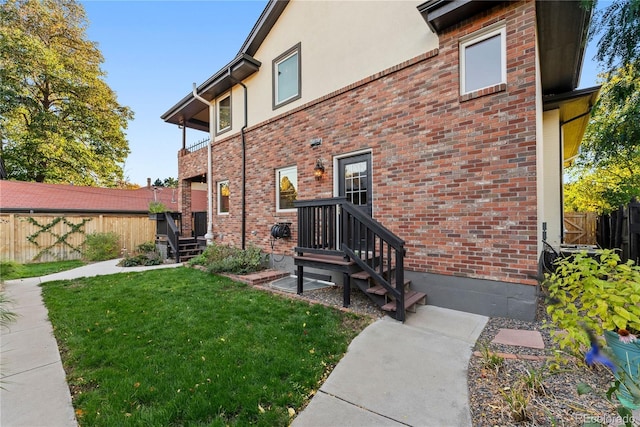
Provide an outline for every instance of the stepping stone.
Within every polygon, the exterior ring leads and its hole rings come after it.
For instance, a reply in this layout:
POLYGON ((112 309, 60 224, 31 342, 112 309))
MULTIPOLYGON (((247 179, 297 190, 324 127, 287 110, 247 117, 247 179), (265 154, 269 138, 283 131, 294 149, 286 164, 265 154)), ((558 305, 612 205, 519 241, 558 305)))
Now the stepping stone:
POLYGON ((540 349, 544 349, 545 347, 542 337, 539 331, 508 329, 500 329, 497 335, 491 342, 493 343, 506 345, 517 346, 540 349))

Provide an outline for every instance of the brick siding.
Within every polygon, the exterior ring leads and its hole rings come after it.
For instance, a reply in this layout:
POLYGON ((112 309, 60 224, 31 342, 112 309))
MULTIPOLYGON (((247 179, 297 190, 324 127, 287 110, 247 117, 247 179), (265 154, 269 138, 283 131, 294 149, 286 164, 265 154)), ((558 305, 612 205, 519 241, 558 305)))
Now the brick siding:
MULTIPOLYGON (((537 265, 536 126, 535 4, 507 2, 473 19, 459 24, 440 35, 440 47, 296 109, 249 128, 246 133, 247 243, 257 245, 270 253, 269 229, 277 221, 293 221, 291 241, 276 241, 275 252, 291 255, 297 238, 295 213, 276 213, 275 208, 275 169, 296 165, 298 172, 298 199, 333 197, 333 157, 356 151, 371 149, 373 176, 373 216, 407 242, 406 268, 415 271, 534 285, 537 265), (461 97, 459 93, 458 40, 484 26, 503 20, 507 23, 507 84, 461 97), (322 181, 315 181, 313 174, 315 159, 325 159, 326 174, 322 181), (310 140, 317 137, 323 138, 322 145, 311 149, 310 140)), ((224 243, 239 245, 241 240, 241 141, 239 134, 213 143, 213 182, 230 179, 230 216, 214 215, 214 236, 224 243)), ((204 174, 206 170, 206 149, 179 156, 179 175, 181 180, 204 174)), ((185 210, 189 204, 184 193, 181 198, 185 210)))

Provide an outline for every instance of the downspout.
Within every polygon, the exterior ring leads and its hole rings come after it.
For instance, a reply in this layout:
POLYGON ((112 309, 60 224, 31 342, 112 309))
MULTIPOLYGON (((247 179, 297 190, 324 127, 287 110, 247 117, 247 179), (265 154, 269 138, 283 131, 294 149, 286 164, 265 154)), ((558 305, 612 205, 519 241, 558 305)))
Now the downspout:
POLYGON ((213 242, 213 207, 212 194, 213 190, 212 183, 212 147, 215 137, 215 127, 214 123, 215 119, 215 100, 209 101, 197 94, 196 84, 193 82, 193 94, 194 98, 209 106, 209 130, 210 140, 207 146, 207 195, 207 232, 205 235, 207 245, 211 245, 213 242))
POLYGON ((241 139, 242 143, 241 162, 242 173, 241 192, 241 241, 242 249, 245 250, 246 240, 246 144, 245 131, 248 126, 248 106, 247 102, 248 98, 248 89, 244 83, 234 78, 231 73, 231 69, 229 67, 228 72, 229 79, 242 86, 244 91, 244 124, 241 130, 241 139))

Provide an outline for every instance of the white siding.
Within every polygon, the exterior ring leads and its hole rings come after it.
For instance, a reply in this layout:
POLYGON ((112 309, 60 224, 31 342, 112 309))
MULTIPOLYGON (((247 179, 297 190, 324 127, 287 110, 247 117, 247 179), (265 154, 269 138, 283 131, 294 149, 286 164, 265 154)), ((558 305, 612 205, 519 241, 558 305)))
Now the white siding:
MULTIPOLYGON (((438 47, 438 38, 429 28, 416 8, 420 1, 301 1, 290 2, 254 57, 262 62, 260 70, 246 81, 249 92, 249 126, 256 124, 349 85, 369 76, 438 47), (272 107, 272 75, 273 59, 298 43, 301 43, 302 72, 302 95, 300 99, 275 110, 272 107)), ((243 123, 242 89, 236 86, 233 102, 233 131, 238 131, 243 123)))

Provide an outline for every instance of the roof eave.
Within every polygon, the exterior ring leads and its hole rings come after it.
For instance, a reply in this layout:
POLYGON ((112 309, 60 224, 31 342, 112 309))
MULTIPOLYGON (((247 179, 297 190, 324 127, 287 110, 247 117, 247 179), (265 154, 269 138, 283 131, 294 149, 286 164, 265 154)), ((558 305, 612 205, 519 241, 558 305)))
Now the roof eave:
POLYGON ((434 33, 439 33, 443 30, 464 20, 482 11, 501 3, 501 1, 461 0, 429 0, 416 7, 422 16, 434 33))
POLYGON ((271 30, 289 2, 289 0, 270 0, 268 3, 240 49, 239 54, 247 54, 253 56, 257 51, 271 30))
POLYGON ((578 87, 586 48, 589 27, 591 22, 592 10, 586 9, 582 6, 583 2, 552 0, 537 0, 536 7, 542 90, 543 95, 559 94, 571 92, 578 87))
POLYGON ((33 207, 29 208, 23 207, 14 207, 6 208, 2 207, 2 213, 28 213, 32 214, 43 213, 67 213, 90 214, 116 214, 139 215, 148 215, 148 210, 128 210, 106 209, 79 209, 57 208, 43 208, 33 207))
POLYGON ((565 93, 548 95, 543 96, 543 108, 545 111, 557 108, 564 103, 588 96, 589 97, 593 98, 592 105, 594 104, 598 97, 601 86, 599 85, 593 87, 570 91, 565 93))
POLYGON ((583 137, 590 119, 592 108, 596 104, 600 90, 600 86, 588 88, 561 94, 544 96, 543 99, 543 107, 545 111, 559 109, 560 124, 563 128, 562 137, 564 166, 569 166, 579 152, 579 148, 582 143, 583 137))
MULTIPOLYGON (((207 80, 196 88, 197 93, 204 98, 208 100, 212 100, 231 89, 237 82, 245 79, 260 69, 261 62, 247 54, 241 53, 235 58, 207 80)), ((195 115, 207 107, 194 98, 192 91, 160 117, 165 121, 174 124, 181 125, 202 130, 208 130, 208 124, 197 121, 190 121, 195 115)))

